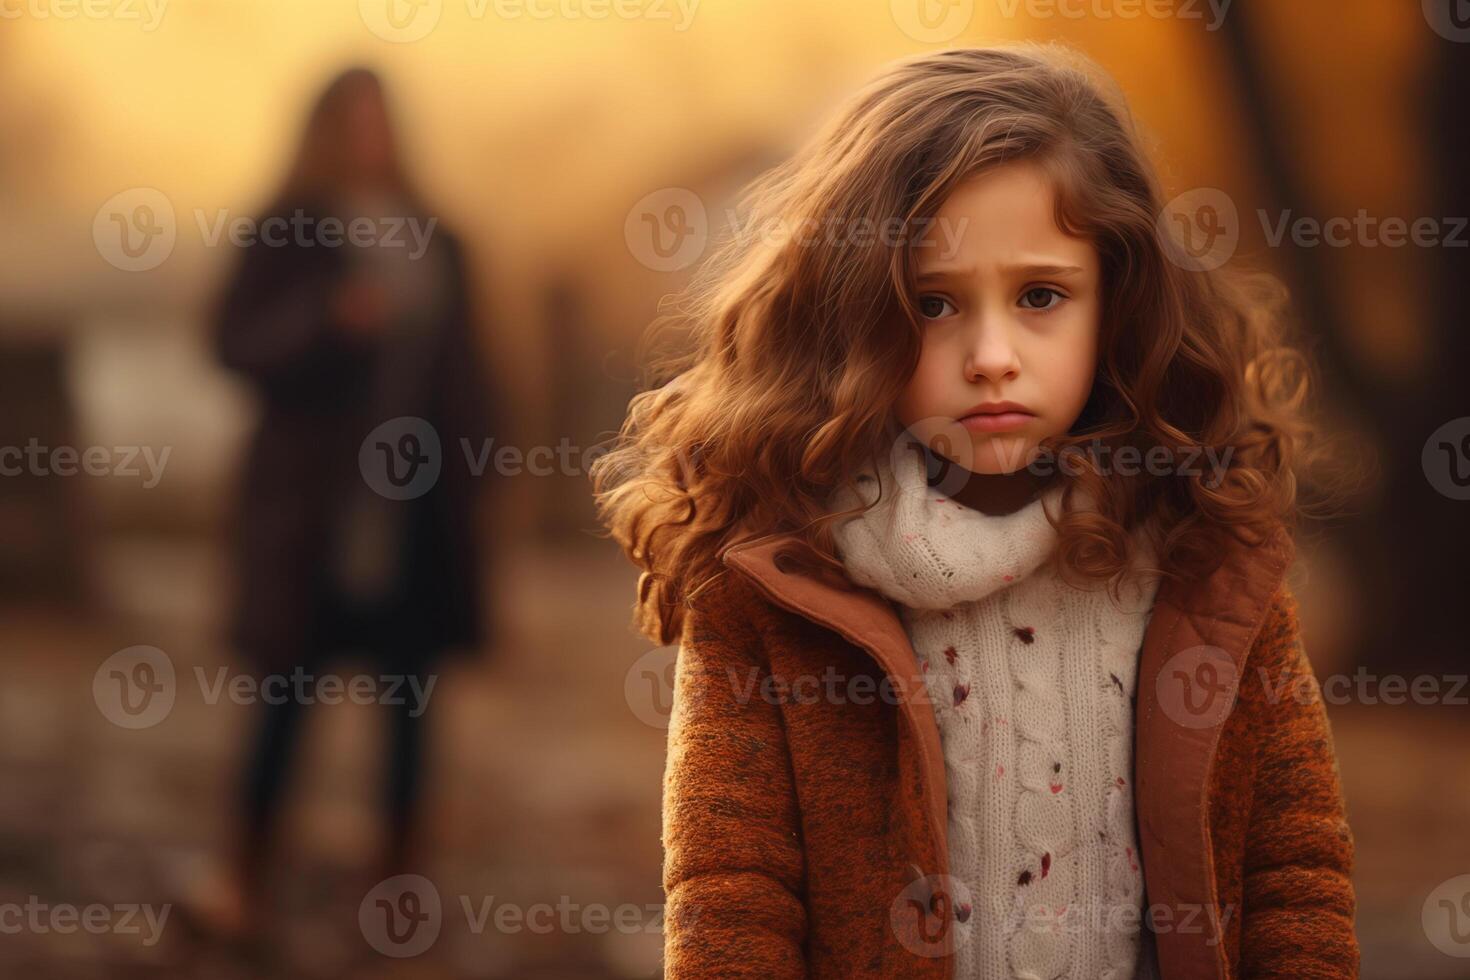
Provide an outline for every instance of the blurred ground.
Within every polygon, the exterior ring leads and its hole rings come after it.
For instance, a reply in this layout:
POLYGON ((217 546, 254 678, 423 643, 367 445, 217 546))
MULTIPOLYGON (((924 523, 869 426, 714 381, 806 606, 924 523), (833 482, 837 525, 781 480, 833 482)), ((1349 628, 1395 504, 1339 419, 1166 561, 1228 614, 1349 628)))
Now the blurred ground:
MULTIPOLYGON (((640 720, 623 694, 627 668, 649 649, 625 624, 635 576, 611 546, 508 554, 500 608, 508 618, 503 646, 488 661, 449 669, 432 698, 436 752, 429 796, 431 854, 423 870, 444 900, 444 930, 424 955, 401 961, 373 952, 357 922, 358 905, 376 882, 364 861, 377 839, 374 706, 320 706, 313 712, 308 758, 297 778, 288 816, 295 838, 275 873, 275 919, 254 970, 196 938, 177 917, 165 921, 161 941, 148 948, 135 936, 21 932, 0 942, 0 966, 7 977, 656 977, 661 940, 655 907, 659 901, 659 790, 665 731, 640 720), (492 895, 497 903, 638 906, 641 925, 627 929, 476 930, 459 897, 478 910, 492 895)), ((249 707, 205 704, 196 684, 179 683, 179 699, 165 722, 131 732, 108 723, 92 701, 92 676, 105 656, 144 637, 169 652, 180 675, 228 663, 213 636, 219 571, 205 547, 152 545, 110 549, 106 587, 119 614, 111 623, 86 622, 34 607, 4 612, 12 673, 0 715, 0 862, 8 868, 2 901, 114 905, 170 902, 169 872, 182 857, 220 847, 249 707)), ((1459 773, 1470 721, 1463 709, 1332 705, 1331 713, 1357 846, 1363 977, 1395 980, 1464 977, 1463 965, 1428 946, 1419 920, 1431 886, 1460 872, 1470 801, 1459 773)))
MULTIPOLYGON (((444 902, 444 927, 430 951, 400 962, 372 951, 358 925, 358 905, 376 882, 364 856, 374 853, 377 825, 376 705, 317 705, 310 718, 308 757, 295 779, 288 816, 295 840, 279 862, 271 937, 255 974, 195 938, 177 916, 164 922, 161 941, 146 948, 140 936, 24 931, 0 940, 0 975, 58 977, 624 977, 656 975, 662 940, 657 917, 660 854, 658 812, 664 731, 635 717, 623 695, 626 669, 648 649, 625 625, 635 576, 610 549, 509 555, 500 604, 508 618, 505 644, 488 663, 446 670, 430 700, 435 744, 428 796, 430 855, 423 870, 444 902), (459 901, 463 895, 477 911, 485 902, 639 908, 638 923, 623 929, 591 926, 535 935, 528 924, 502 934, 489 922, 477 936, 459 901), (575 582, 575 609, 566 600, 575 582)), ((32 608, 3 610, 11 674, 0 718, 0 861, 7 869, 0 901, 115 905, 169 902, 170 871, 186 856, 221 846, 250 706, 205 703, 197 684, 182 679, 198 665, 212 673, 228 661, 212 638, 217 570, 204 548, 116 549, 109 559, 109 587, 126 613, 104 625, 32 608), (107 722, 92 700, 92 677, 103 658, 144 638, 169 653, 182 681, 170 716, 153 728, 129 732, 107 722)))

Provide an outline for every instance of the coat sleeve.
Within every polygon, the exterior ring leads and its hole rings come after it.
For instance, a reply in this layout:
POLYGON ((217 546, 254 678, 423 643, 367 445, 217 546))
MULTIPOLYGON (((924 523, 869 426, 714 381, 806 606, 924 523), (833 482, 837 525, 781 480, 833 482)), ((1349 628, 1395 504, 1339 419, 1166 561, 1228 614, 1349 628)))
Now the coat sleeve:
POLYGON ((1269 687, 1260 723, 1253 801, 1246 833, 1243 874, 1240 970, 1243 980, 1266 978, 1341 980, 1358 977, 1359 951, 1355 933, 1355 895, 1352 881, 1354 842, 1346 817, 1332 735, 1320 689, 1300 636, 1296 600, 1288 588, 1281 589, 1252 652, 1253 671, 1269 687))
POLYGON ((798 978, 806 976, 805 944, 804 859, 791 765, 779 705, 761 696, 761 680, 770 674, 757 631, 738 597, 750 588, 721 588, 738 573, 728 572, 698 600, 700 607, 687 613, 676 664, 663 793, 663 884, 666 896, 664 977, 673 980, 713 977, 798 978))

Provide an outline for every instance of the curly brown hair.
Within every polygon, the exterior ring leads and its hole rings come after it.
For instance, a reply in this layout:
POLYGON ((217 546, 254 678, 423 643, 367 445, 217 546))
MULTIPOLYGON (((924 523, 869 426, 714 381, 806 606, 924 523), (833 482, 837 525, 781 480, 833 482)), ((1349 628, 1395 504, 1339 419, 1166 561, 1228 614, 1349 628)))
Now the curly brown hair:
POLYGON ((1089 401, 1069 434, 1046 443, 1059 457, 1082 445, 1163 447, 1178 458, 1211 450, 1228 464, 1218 483, 1210 473, 1159 475, 1107 471, 1084 453, 1065 477, 1055 562, 1072 583, 1118 582, 1133 558, 1135 529, 1147 533, 1163 576, 1197 577, 1218 562, 1226 535, 1253 544, 1296 519, 1299 472, 1313 460, 1306 400, 1315 385, 1309 360, 1287 341, 1287 291, 1273 276, 1229 267, 1205 269, 1172 260, 1155 224, 1164 207, 1157 180, 1117 86, 1087 58, 1055 44, 948 50, 898 61, 859 91, 806 146, 748 186, 740 204, 746 215, 651 330, 678 329, 693 341, 683 353, 651 359, 649 386, 632 399, 624 426, 590 472, 601 520, 643 573, 634 618, 654 643, 671 644, 681 633, 684 610, 722 568, 718 555, 732 543, 796 532, 827 571, 840 569, 829 524, 854 512, 829 512, 825 505, 834 487, 887 450, 885 431, 893 406, 918 360, 922 337, 912 240, 883 248, 844 239, 770 235, 769 228, 809 228, 835 216, 872 227, 922 227, 958 183, 989 167, 1022 158, 1038 163, 1054 184, 1058 228, 1091 242, 1101 258, 1103 302, 1098 368, 1089 401), (1073 507, 1078 485, 1095 506, 1073 507))

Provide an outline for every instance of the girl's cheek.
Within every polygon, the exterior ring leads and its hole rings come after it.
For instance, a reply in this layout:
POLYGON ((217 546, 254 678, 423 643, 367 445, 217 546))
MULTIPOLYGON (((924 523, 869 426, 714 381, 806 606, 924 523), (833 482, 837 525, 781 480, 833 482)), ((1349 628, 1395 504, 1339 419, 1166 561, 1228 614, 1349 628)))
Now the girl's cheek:
POLYGON ((1096 325, 1084 324, 1074 335, 1075 339, 1058 363, 1063 366, 1061 385, 1065 391, 1067 407, 1074 418, 1081 412, 1091 392, 1097 371, 1096 325))
POLYGON ((943 362, 943 354, 933 344, 926 344, 915 371, 906 384, 895 410, 900 422, 906 426, 938 413, 934 410, 942 390, 940 369, 943 362))

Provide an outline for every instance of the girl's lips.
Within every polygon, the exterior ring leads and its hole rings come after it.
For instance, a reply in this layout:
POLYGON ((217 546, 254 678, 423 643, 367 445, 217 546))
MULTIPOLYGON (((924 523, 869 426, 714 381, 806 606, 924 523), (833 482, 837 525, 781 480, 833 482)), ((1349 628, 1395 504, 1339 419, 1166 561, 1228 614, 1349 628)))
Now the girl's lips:
POLYGON ((975 432, 997 432, 1014 430, 1023 426, 1036 417, 1029 413, 1013 411, 991 414, 976 414, 963 417, 959 421, 968 430, 975 432))

